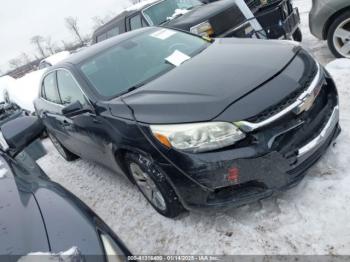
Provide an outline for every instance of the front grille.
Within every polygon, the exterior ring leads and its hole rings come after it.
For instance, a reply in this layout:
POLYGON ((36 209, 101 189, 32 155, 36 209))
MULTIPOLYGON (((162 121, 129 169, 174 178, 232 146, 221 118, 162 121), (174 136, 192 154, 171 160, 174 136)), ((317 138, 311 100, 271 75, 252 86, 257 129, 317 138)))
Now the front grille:
POLYGON ((324 145, 317 149, 315 153, 301 163, 297 165, 293 166, 293 168, 287 171, 287 174, 291 176, 299 176, 299 175, 304 173, 305 172, 317 162, 322 156, 324 152, 329 146, 333 140, 339 133, 340 131, 339 126, 336 127, 339 129, 335 129, 332 134, 324 144, 324 145))
POLYGON ((261 7, 265 7, 273 4, 281 2, 281 0, 245 0, 246 3, 251 10, 255 10, 261 8, 261 7))
MULTIPOLYGON (((298 97, 308 88, 314 79, 317 73, 317 66, 315 62, 313 62, 314 64, 309 67, 309 71, 299 82, 300 87, 296 90, 283 99, 281 102, 268 108, 257 115, 253 117, 248 119, 247 121, 253 123, 258 123, 264 121, 278 113, 286 108, 295 102, 298 97)), ((303 55, 305 54, 300 54, 303 55)))
POLYGON ((290 116, 286 116, 286 118, 290 117, 290 121, 299 121, 303 123, 302 125, 283 134, 276 138, 272 146, 272 149, 281 153, 292 167, 299 165, 297 154, 298 150, 316 138, 324 128, 329 120, 335 107, 338 103, 336 89, 329 81, 323 85, 321 91, 310 110, 299 115, 290 116))
POLYGON ((231 29, 235 28, 246 20, 244 16, 236 5, 233 6, 211 18, 210 19, 210 23, 212 26, 214 30, 214 36, 217 36, 226 32, 231 29))

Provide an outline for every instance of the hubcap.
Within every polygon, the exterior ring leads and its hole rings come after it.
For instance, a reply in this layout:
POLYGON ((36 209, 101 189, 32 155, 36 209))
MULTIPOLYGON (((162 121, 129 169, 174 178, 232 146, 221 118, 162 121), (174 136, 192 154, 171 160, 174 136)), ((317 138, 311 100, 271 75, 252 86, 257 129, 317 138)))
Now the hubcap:
POLYGON ((52 142, 57 150, 61 155, 65 156, 65 153, 61 145, 55 137, 50 134, 49 135, 49 136, 52 142))
POLYGON ((342 22, 337 28, 333 36, 333 42, 336 49, 341 55, 347 58, 350 58, 350 18, 342 22))
POLYGON ((154 182, 153 181, 146 172, 143 171, 139 165, 135 163, 131 163, 130 165, 130 169, 133 177, 140 189, 149 201, 162 211, 166 210, 166 204, 164 199, 161 193, 154 182))

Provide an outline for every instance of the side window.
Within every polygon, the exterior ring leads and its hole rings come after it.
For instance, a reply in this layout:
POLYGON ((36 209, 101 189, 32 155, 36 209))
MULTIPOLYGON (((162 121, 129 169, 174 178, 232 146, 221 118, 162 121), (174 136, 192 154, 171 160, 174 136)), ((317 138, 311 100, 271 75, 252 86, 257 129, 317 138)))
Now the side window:
POLYGON ((104 34, 97 36, 97 42, 101 42, 107 39, 107 35, 105 32, 104 34))
POLYGON ((142 27, 142 25, 141 16, 139 15, 137 15, 130 18, 130 26, 131 30, 134 30, 142 27))
POLYGON ((76 82, 70 73, 66 71, 61 70, 57 72, 57 78, 58 88, 62 101, 64 105, 70 104, 74 102, 79 101, 82 105, 86 105, 88 103, 87 102, 81 90, 76 82))
POLYGON ((119 31, 119 27, 116 27, 112 29, 107 32, 107 38, 110 38, 115 36, 118 35, 120 30, 119 31))
POLYGON ((43 82, 43 90, 42 94, 45 99, 51 102, 58 103, 60 104, 61 103, 57 89, 56 82, 56 76, 55 72, 54 72, 45 77, 45 78, 43 82))

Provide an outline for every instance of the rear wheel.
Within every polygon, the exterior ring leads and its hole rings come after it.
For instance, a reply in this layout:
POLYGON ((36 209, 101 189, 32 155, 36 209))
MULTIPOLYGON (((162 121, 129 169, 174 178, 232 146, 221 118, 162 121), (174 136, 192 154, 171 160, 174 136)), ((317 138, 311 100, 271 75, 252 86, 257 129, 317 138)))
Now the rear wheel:
POLYGON ((336 18, 331 25, 328 31, 328 44, 331 51, 334 55, 335 57, 340 58, 350 58, 350 11, 345 12, 336 18))
POLYGON ((79 158, 78 156, 72 153, 68 150, 59 142, 55 136, 48 132, 48 135, 53 144, 62 157, 67 161, 73 161, 79 158))
POLYGON ((145 157, 139 154, 127 153, 125 159, 128 170, 130 177, 144 196, 157 212, 166 217, 170 218, 174 218, 180 215, 184 210, 184 209, 171 185, 167 181, 164 174, 162 172, 154 163, 145 157))
POLYGON ((293 34, 293 40, 298 42, 302 42, 303 36, 302 37, 302 32, 300 28, 297 28, 295 32, 293 34))

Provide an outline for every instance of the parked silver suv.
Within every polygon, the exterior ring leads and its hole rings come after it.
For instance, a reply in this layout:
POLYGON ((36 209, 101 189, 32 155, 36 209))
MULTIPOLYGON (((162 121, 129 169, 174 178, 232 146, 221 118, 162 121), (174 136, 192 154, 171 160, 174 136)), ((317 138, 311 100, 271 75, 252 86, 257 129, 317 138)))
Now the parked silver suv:
POLYGON ((350 58, 350 0, 313 0, 313 6, 309 16, 310 22, 310 29, 313 35, 320 39, 324 40, 328 40, 328 44, 330 49, 335 56, 340 58, 343 57, 350 58))

